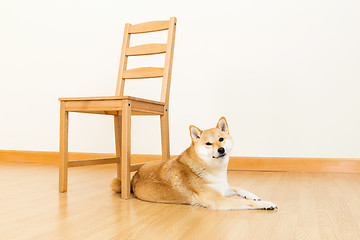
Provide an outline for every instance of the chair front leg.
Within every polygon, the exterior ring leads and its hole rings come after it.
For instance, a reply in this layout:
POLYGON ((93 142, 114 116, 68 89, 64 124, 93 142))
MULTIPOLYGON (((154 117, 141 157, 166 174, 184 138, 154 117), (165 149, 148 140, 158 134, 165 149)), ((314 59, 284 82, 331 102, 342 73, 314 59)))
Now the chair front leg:
POLYGON ((168 109, 166 106, 164 113, 164 115, 160 115, 160 120, 161 134, 162 152, 162 160, 168 160, 170 157, 170 148, 169 129, 169 116, 168 109))
POLYGON ((67 190, 68 176, 68 129, 69 113, 66 111, 65 106, 66 102, 61 102, 60 105, 60 136, 59 157, 59 191, 62 192, 66 192, 67 190))
POLYGON ((121 143, 121 198, 126 199, 130 197, 130 174, 131 152, 131 101, 127 100, 126 99, 123 103, 122 112, 121 143))

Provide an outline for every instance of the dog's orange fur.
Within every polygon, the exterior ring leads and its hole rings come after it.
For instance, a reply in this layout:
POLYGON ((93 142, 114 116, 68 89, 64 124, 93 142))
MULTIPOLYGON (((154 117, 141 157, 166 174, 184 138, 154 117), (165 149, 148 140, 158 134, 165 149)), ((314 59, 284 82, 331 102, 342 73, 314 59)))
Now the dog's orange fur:
MULTIPOLYGON (((190 133, 192 140, 190 147, 177 157, 166 161, 145 164, 134 176, 131 183, 133 192, 137 198, 147 201, 165 203, 190 204, 219 210, 234 209, 273 209, 278 208, 273 203, 259 200, 255 195, 242 189, 228 186, 226 177, 228 160, 232 144, 232 139, 229 133, 226 120, 223 116, 218 122, 217 127, 202 131, 194 126, 190 126, 190 133), (228 197, 233 195, 244 196, 242 197, 251 196, 256 201, 228 197), (223 158, 217 156, 219 148, 224 148, 226 154, 223 158), (220 137, 224 140, 219 141, 220 137), (208 146, 206 143, 212 143, 208 146)), ((112 184, 112 189, 116 192, 120 192, 120 180, 115 178, 112 184)))

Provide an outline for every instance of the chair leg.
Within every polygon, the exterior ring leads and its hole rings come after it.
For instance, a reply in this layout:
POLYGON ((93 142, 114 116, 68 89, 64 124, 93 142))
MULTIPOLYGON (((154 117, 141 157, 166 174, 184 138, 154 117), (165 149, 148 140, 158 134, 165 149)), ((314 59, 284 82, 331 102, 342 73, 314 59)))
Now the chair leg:
POLYGON ((168 160, 170 157, 170 148, 169 129, 169 123, 168 110, 167 108, 163 115, 160 116, 161 134, 162 152, 162 160, 168 160))
POLYGON ((66 192, 67 190, 68 174, 68 128, 69 114, 65 109, 65 103, 61 101, 60 106, 60 138, 59 159, 59 191, 62 192, 66 192))
MULTIPOLYGON (((116 157, 121 159, 121 137, 122 137, 121 133, 122 123, 122 119, 120 115, 115 115, 114 118, 114 123, 115 137, 115 141, 116 157)), ((121 179, 121 162, 120 160, 117 164, 117 178, 121 179)))
POLYGON ((125 199, 129 198, 130 194, 130 174, 131 152, 131 101, 123 101, 122 115, 121 144, 121 198, 125 199))

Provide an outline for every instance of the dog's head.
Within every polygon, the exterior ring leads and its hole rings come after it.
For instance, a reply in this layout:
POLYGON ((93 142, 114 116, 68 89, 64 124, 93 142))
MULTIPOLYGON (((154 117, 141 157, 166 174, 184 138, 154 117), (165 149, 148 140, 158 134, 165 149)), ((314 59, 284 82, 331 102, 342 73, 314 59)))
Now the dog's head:
POLYGON ((192 140, 196 154, 202 159, 207 162, 210 163, 214 161, 221 161, 229 159, 229 155, 232 149, 232 138, 229 134, 229 130, 227 122, 225 117, 221 117, 218 122, 216 128, 207 129, 203 131, 196 127, 192 125, 189 127, 192 140))

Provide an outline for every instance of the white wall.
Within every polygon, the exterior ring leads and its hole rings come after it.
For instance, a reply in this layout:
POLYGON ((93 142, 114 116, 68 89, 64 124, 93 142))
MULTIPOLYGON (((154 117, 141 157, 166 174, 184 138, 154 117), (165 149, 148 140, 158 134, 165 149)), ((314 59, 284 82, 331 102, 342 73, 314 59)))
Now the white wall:
MULTIPOLYGON (((178 21, 170 104, 171 154, 179 154, 190 142, 187 125, 194 124, 202 128, 213 127, 220 116, 226 116, 235 142, 234 156, 301 156, 324 157, 360 157, 360 151, 360 13, 360 2, 356 0, 319 0, 291 1, 287 0, 231 1, 87 1, 24 0, 22 1, 0 1, 0 149, 37 150, 58 151, 59 108, 58 97, 73 96, 95 96, 110 95, 114 93, 124 24, 155 20, 164 20, 176 15, 178 21)), ((72 114, 70 120, 70 151, 103 152, 114 152, 112 118, 108 116, 72 114)), ((157 117, 133 117, 133 142, 132 149, 134 153, 160 153, 159 121, 157 117)), ((139 81, 130 83, 130 90, 152 97, 159 92, 159 79, 151 82, 139 81), (132 84, 146 84, 139 89, 132 84)))

